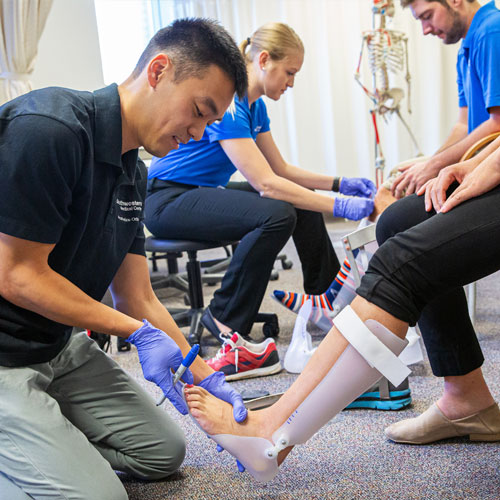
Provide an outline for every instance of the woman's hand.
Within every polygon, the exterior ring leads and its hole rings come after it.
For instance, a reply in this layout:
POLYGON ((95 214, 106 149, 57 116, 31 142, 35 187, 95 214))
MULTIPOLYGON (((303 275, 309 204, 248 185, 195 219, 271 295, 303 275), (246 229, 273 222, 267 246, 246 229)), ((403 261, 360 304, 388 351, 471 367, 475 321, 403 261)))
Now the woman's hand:
POLYGON ((463 181, 457 189, 452 193, 448 199, 442 206, 441 213, 449 212, 450 210, 466 200, 479 196, 491 190, 500 184, 500 149, 484 161, 470 173, 464 177, 463 181))
POLYGON ((418 196, 425 194, 425 208, 428 213, 433 209, 437 212, 440 212, 446 200, 446 193, 451 184, 455 182, 462 183, 466 175, 468 175, 476 166, 475 162, 467 161, 452 165, 441 170, 437 177, 429 180, 416 192, 418 196))
POLYGON ((426 211, 430 211, 433 207, 438 212, 445 213, 467 200, 481 195, 500 185, 500 147, 479 163, 474 159, 453 165, 442 170, 437 178, 432 180, 427 183, 416 193, 420 195, 425 194, 426 211), (446 200, 446 191, 453 182, 457 182, 460 184, 446 200))
POLYGON ((374 211, 374 204, 373 200, 366 198, 349 197, 347 198, 335 198, 333 212, 334 217, 338 217, 345 218, 356 221, 369 216, 374 211))
POLYGON ((370 180, 365 178, 348 178, 342 177, 340 181, 339 192, 347 196, 354 196, 367 198, 371 198, 375 195, 376 191, 376 187, 374 183, 370 180))

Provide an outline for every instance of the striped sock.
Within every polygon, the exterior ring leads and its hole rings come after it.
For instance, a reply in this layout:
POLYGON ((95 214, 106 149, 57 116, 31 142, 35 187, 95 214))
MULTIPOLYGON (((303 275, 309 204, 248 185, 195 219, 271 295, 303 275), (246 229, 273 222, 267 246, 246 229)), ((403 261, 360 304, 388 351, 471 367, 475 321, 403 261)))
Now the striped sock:
POLYGON ((345 259, 338 273, 329 287, 327 291, 320 295, 315 295, 277 290, 274 291, 272 297, 284 306, 293 312, 297 313, 306 300, 311 300, 313 307, 333 311, 334 302, 342 287, 350 271, 351 267, 347 259, 345 259))

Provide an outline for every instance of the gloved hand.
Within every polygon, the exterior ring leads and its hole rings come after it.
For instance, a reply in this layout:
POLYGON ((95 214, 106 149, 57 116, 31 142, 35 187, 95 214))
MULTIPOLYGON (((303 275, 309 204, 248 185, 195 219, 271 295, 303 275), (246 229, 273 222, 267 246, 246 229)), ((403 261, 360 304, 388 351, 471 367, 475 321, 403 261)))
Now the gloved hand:
POLYGON ((233 406, 233 415, 236 422, 241 423, 247 418, 247 410, 244 405, 241 395, 236 391, 225 381, 225 375, 221 372, 214 372, 200 382, 198 385, 217 397, 229 403, 233 406))
POLYGON ((371 198, 376 192, 376 187, 374 183, 370 180, 365 178, 351 178, 341 177, 339 192, 347 196, 355 196, 360 197, 371 198))
POLYGON ((366 198, 335 198, 333 210, 333 215, 336 217, 341 217, 353 220, 359 220, 370 215, 373 212, 374 204, 373 200, 366 198))
MULTIPOLYGON (((144 376, 147 380, 156 383, 162 390, 164 394, 172 403, 181 414, 185 415, 189 412, 182 396, 182 385, 179 381, 174 387, 172 384, 173 375, 171 369, 175 372, 183 360, 183 356, 178 346, 167 334, 151 325, 147 320, 143 320, 143 326, 130 335, 126 340, 137 347, 138 353, 144 376)), ((187 383, 193 383, 193 375, 188 368, 181 377, 187 383)))

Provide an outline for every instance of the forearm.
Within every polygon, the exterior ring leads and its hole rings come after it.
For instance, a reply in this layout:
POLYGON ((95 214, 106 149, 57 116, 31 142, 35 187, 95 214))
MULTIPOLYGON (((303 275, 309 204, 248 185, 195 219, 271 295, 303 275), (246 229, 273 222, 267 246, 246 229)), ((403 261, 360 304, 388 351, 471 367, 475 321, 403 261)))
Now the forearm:
POLYGON ((93 299, 68 280, 48 267, 41 272, 37 272, 29 268, 22 268, 18 266, 8 272, 2 274, 1 294, 5 299, 22 308, 32 311, 58 323, 85 328, 99 332, 123 337, 127 337, 140 327, 142 323, 93 299))
POLYGON ((327 175, 311 172, 301 168, 286 163, 284 167, 280 171, 275 173, 280 176, 308 189, 318 189, 326 191, 331 191, 334 178, 335 177, 327 175))
MULTIPOLYGON (((442 213, 448 212, 458 205, 470 199, 481 195, 500 185, 500 148, 496 148, 498 149, 488 156, 481 162, 471 172, 464 176, 462 180, 458 179, 460 184, 447 199, 440 209, 442 213)), ((426 198, 428 194, 426 191, 426 198)))
MULTIPOLYGON (((157 298, 152 290, 150 295, 141 299, 137 297, 129 303, 121 302, 115 298, 115 308, 127 315, 138 320, 147 319, 152 325, 168 334, 174 340, 181 350, 183 356, 186 356, 191 347, 170 314, 157 298)), ((214 372, 205 362, 202 358, 198 356, 190 368, 193 374, 196 384, 214 372)))
POLYGON ((443 168, 453 164, 459 162, 466 151, 478 141, 491 134, 500 130, 500 125, 497 120, 489 119, 480 125, 465 137, 441 152, 435 154, 429 161, 430 163, 436 171, 436 173, 443 168))
POLYGON ((476 167, 482 162, 496 151, 500 152, 500 136, 499 136, 469 160, 476 167))
POLYGON ((441 146, 434 154, 434 156, 443 151, 462 140, 467 136, 468 129, 466 123, 456 123, 453 127, 449 135, 441 146))
POLYGON ((291 181, 282 177, 274 176, 273 177, 262 181, 256 189, 257 189, 262 197, 276 199, 288 202, 298 208, 319 212, 331 214, 333 212, 334 198, 314 192, 291 181))

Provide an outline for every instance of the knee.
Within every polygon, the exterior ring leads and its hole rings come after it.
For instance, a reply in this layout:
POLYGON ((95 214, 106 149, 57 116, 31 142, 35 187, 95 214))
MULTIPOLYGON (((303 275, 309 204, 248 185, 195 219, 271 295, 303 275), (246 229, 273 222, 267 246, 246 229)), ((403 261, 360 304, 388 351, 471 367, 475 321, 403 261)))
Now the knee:
POLYGON ((381 245, 387 240, 396 234, 406 229, 408 225, 408 218, 404 216, 406 211, 400 209, 401 203, 397 202, 388 207, 381 215, 377 223, 376 234, 378 244, 381 245))
POLYGON ((427 219, 430 215, 425 211, 424 204, 424 200, 422 196, 412 195, 401 199, 387 207, 382 213, 377 223, 376 231, 377 241, 380 246, 391 237, 412 227, 427 219))
POLYGON ((176 427, 174 429, 170 428, 168 432, 164 433, 162 438, 152 446, 144 450, 144 454, 138 458, 134 467, 136 477, 145 480, 157 480, 162 479, 170 475, 179 469, 184 460, 186 452, 186 445, 185 438, 181 429, 176 427))
POLYGON ((289 237, 292 234, 297 222, 297 213, 295 208, 290 203, 278 200, 273 200, 269 216, 266 222, 267 226, 272 228, 285 234, 289 237))
POLYGON ((378 245, 382 245, 384 242, 395 234, 394 229, 395 217, 394 210, 391 210, 391 207, 388 207, 381 215, 377 222, 376 231, 376 237, 378 245))

